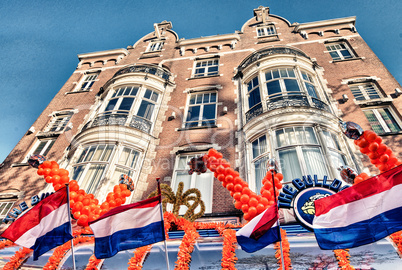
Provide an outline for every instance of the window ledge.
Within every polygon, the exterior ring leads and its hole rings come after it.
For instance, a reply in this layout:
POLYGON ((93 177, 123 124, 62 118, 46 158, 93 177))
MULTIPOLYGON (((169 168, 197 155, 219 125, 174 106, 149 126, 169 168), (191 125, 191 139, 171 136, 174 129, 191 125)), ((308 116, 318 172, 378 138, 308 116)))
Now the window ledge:
POLYGON ((153 51, 151 52, 145 52, 141 55, 140 59, 151 58, 156 57, 160 57, 160 55, 161 51, 153 51))
POLYGON ((400 132, 390 132, 379 134, 377 135, 381 136, 385 136, 383 137, 390 136, 401 135, 402 133, 402 131, 398 131, 400 132))
POLYGON ((74 91, 66 92, 65 95, 72 94, 83 93, 90 92, 90 89, 86 90, 84 90, 74 91))
POLYGON ((49 132, 45 132, 41 131, 36 134, 36 137, 41 138, 57 137, 62 133, 63 133, 64 129, 63 131, 50 132, 49 130, 49 132))
POLYGON ((343 59, 330 61, 331 63, 344 62, 358 60, 362 60, 365 58, 361 57, 355 57, 353 58, 343 59))
POLYGON ((20 167, 31 166, 27 163, 15 163, 11 164, 11 167, 20 167))
POLYGON ((216 74, 218 75, 211 75, 196 77, 187 78, 187 80, 200 79, 204 78, 219 77, 222 75, 220 74, 216 74))
POLYGON ((280 40, 278 35, 276 34, 277 35, 265 36, 257 37, 258 39, 257 44, 271 42, 275 41, 279 41, 280 40))
POLYGON ((216 128, 219 126, 215 125, 210 125, 212 126, 208 126, 194 127, 182 128, 176 129, 179 131, 193 130, 200 129, 216 128))
POLYGON ((355 100, 355 104, 360 106, 362 107, 371 106, 380 105, 386 103, 390 103, 392 102, 392 98, 390 97, 385 97, 377 99, 359 100, 355 100))

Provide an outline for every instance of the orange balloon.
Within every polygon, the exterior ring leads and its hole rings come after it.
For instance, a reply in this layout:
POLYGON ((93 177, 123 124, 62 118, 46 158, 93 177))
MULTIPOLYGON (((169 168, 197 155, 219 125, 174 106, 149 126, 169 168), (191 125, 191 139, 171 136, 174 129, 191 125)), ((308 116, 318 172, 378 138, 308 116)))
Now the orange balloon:
POLYGON ((242 205, 241 209, 243 213, 247 213, 249 208, 249 205, 247 204, 242 204, 242 205))
POLYGON ((42 164, 44 168, 51 168, 52 165, 50 161, 44 161, 42 164))
POLYGON ((122 197, 122 193, 119 191, 117 192, 115 192, 114 195, 115 201, 117 198, 121 198, 122 197))
POLYGON ((68 176, 69 175, 69 171, 68 171, 65 169, 59 169, 59 175, 62 176, 68 176))
POLYGON ((127 185, 125 184, 119 184, 119 186, 121 190, 122 191, 127 190, 127 185))
POLYGON ((248 212, 248 214, 251 216, 249 217, 253 217, 257 214, 257 210, 256 207, 249 207, 248 212))
POLYGON ((255 198, 250 198, 248 203, 250 207, 256 207, 258 204, 258 200, 255 198))
POLYGON ((110 200, 109 203, 110 208, 116 207, 116 201, 114 200, 110 200))
POLYGON ((116 205, 117 206, 123 205, 122 204, 122 199, 119 197, 115 199, 116 205))
POLYGON ((53 178, 51 176, 47 176, 46 175, 45 180, 47 183, 52 183, 53 182, 53 178))
POLYGON ((250 199, 248 195, 247 194, 243 194, 240 199, 240 201, 244 204, 248 204, 249 199, 250 199))
POLYGON ((89 206, 85 206, 81 209, 81 213, 85 215, 88 215, 91 211, 90 207, 89 206))
POLYGON ((54 185, 54 190, 57 191, 63 187, 63 186, 59 184, 55 184, 57 185, 54 185))
POLYGON ((241 192, 236 192, 233 194, 233 198, 237 201, 240 201, 241 196, 241 192))
POLYGON ((75 211, 73 215, 74 219, 78 220, 81 215, 80 211, 76 211, 76 213, 75 211))
POLYGON ((80 226, 87 226, 88 224, 88 216, 84 214, 81 214, 81 215, 78 220, 77 223, 80 226))
POLYGON ((38 168, 37 173, 39 175, 43 175, 44 173, 44 169, 42 168, 38 168))
POLYGON ((125 190, 121 193, 125 196, 123 197, 129 197, 131 195, 131 191, 129 190, 125 190))
POLYGON ((70 191, 69 195, 70 197, 70 199, 75 200, 77 198, 78 194, 74 191, 70 191))
POLYGON ((69 181, 69 177, 64 175, 65 176, 61 176, 60 178, 60 182, 63 183, 68 183, 69 181))
POLYGON ((90 205, 90 199, 86 198, 85 197, 82 201, 83 205, 86 206, 90 205))
POLYGON ((104 209, 109 209, 109 207, 110 207, 108 202, 103 202, 100 207, 101 207, 102 211, 104 209))
POLYGON ((52 168, 50 174, 51 176, 58 175, 59 175, 59 169, 57 168, 52 168))
POLYGON ((121 192, 120 186, 119 185, 115 185, 117 186, 114 186, 113 190, 116 194, 116 192, 121 192))
POLYGON ((265 204, 259 203, 256 208, 257 210, 257 214, 259 214, 263 212, 266 208, 264 205, 265 204))
POLYGON ((241 203, 243 202, 237 201, 235 203, 235 208, 237 209, 241 209, 243 204, 241 203))
POLYGON ((76 202, 75 201, 73 208, 74 212, 78 211, 82 211, 80 210, 84 207, 83 206, 82 202, 78 202, 80 201, 76 202))
POLYGON ((85 190, 81 189, 77 191, 79 192, 78 193, 82 195, 86 195, 86 194, 85 190))
POLYGON ((226 190, 233 191, 234 186, 233 183, 227 183, 226 188, 228 189, 226 190))
POLYGON ((46 168, 45 170, 44 168, 43 175, 46 176, 50 175, 51 169, 50 168, 46 168))
POLYGON ((228 174, 230 175, 226 175, 225 180, 227 182, 233 182, 234 179, 232 175, 228 174))
POLYGON ((224 182, 225 180, 225 175, 223 174, 219 174, 217 178, 220 182, 224 182))

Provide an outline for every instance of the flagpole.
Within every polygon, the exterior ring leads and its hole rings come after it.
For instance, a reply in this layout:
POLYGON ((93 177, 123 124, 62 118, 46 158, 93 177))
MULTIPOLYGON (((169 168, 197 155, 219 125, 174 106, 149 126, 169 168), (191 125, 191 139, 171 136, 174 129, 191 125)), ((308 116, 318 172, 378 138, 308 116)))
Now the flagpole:
MULTIPOLYGON (((168 254, 166 238, 165 236, 164 239, 165 254, 167 266, 167 270, 170 270, 169 263, 168 254)), ((162 222, 163 232, 164 234, 165 232, 164 220, 163 215, 163 210, 161 201, 160 202, 160 210, 162 222)), ((156 178, 158 190, 158 195, 161 196, 160 178, 156 178)), ((161 197, 159 198, 161 199, 161 197)))
MULTIPOLYGON (((278 214, 279 216, 279 210, 277 200, 275 184, 274 177, 274 170, 276 173, 278 169, 278 165, 275 159, 273 158, 271 158, 268 162, 268 169, 271 173, 273 188, 274 198, 275 204, 277 208, 278 214)), ((280 249, 281 255, 282 269, 285 270, 282 242, 281 231, 280 225, 279 218, 277 220, 277 225, 279 229, 280 237, 280 249)))
MULTIPOLYGON (((64 185, 66 185, 67 193, 67 198, 68 212, 68 216, 70 227, 70 232, 72 236, 72 226, 71 221, 70 204, 70 198, 69 189, 69 185, 68 183, 64 185)), ((71 247, 73 263, 73 269, 76 270, 75 259, 73 243, 73 237, 71 240, 71 247)))

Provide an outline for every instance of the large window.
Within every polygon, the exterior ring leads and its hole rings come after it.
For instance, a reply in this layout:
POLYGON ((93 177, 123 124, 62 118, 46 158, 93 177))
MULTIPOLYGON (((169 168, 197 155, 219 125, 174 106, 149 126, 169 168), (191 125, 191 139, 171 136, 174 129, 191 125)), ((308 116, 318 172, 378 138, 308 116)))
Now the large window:
MULTIPOLYGON (((172 185, 172 189, 176 192, 180 182, 183 182, 184 186, 183 192, 190 188, 197 188, 201 193, 201 198, 205 205, 205 213, 211 213, 212 211, 213 182, 213 173, 208 170, 207 173, 198 174, 194 173, 191 175, 188 174, 189 166, 187 163, 191 160, 190 159, 198 155, 182 155, 177 158, 176 163, 176 167, 174 173, 174 179, 172 185)), ((187 207, 181 206, 180 214, 184 215, 187 210, 187 207)), ((198 207, 194 212, 198 213, 201 207, 198 207)))
POLYGON ((194 72, 194 77, 202 77, 207 76, 218 75, 219 69, 219 59, 210 59, 206 60, 200 60, 196 62, 194 72))
POLYGON ((257 36, 260 37, 275 35, 276 34, 276 30, 274 25, 268 25, 270 26, 258 27, 257 30, 257 36))
POLYGON ((36 146, 35 145, 34 150, 28 155, 41 155, 46 156, 49 152, 54 143, 55 143, 56 139, 49 139, 45 140, 40 140, 36 146))
POLYGON ((115 114, 120 115, 124 120, 126 115, 133 114, 151 121, 155 107, 158 102, 159 98, 159 93, 153 90, 138 86, 125 86, 117 89, 115 91, 109 100, 104 110, 104 114, 115 114))
POLYGON ((330 54, 333 60, 342 60, 349 59, 354 57, 351 51, 345 42, 341 42, 343 43, 333 43, 326 45, 326 47, 330 54))
POLYGON ((312 96, 310 97, 318 98, 316 91, 316 89, 314 81, 311 75, 308 73, 304 71, 301 71, 302 76, 302 80, 307 91, 308 95, 312 96))
POLYGON ((320 178, 327 174, 327 169, 322 151, 314 130, 312 127, 291 127, 275 130, 277 147, 276 151, 278 153, 281 169, 284 176, 284 181, 290 181, 308 174, 312 175, 316 174, 320 178))
POLYGON ((73 114, 73 112, 59 112, 54 115, 46 130, 50 132, 56 132, 63 131, 67 124, 71 118, 73 114))
POLYGON ((365 83, 363 84, 353 84, 349 85, 350 88, 356 100, 360 101, 361 100, 379 99, 381 97, 380 93, 374 83, 365 83))
POLYGON ((103 177, 106 169, 110 161, 114 151, 116 145, 100 144, 85 147, 79 157, 73 169, 72 178, 78 181, 82 189, 83 189, 88 193, 95 193, 98 187, 99 183, 103 177))
POLYGON ((376 108, 374 109, 368 109, 363 111, 367 118, 373 130, 378 134, 382 134, 394 132, 399 132, 401 131, 401 127, 400 120, 394 115, 393 111, 389 108, 376 108))
POLYGON ((86 91, 90 90, 90 89, 98 77, 99 73, 93 73, 86 75, 80 87, 79 87, 78 91, 86 91))
POLYGON ((269 155, 266 135, 263 135, 257 139, 252 142, 252 152, 254 171, 256 187, 256 191, 257 193, 261 190, 262 184, 262 180, 266 174, 266 164, 269 158, 269 155))
POLYGON ((186 128, 189 127, 212 126, 215 125, 216 120, 217 94, 213 92, 211 93, 203 93, 191 94, 190 96, 187 114, 185 125, 186 128))

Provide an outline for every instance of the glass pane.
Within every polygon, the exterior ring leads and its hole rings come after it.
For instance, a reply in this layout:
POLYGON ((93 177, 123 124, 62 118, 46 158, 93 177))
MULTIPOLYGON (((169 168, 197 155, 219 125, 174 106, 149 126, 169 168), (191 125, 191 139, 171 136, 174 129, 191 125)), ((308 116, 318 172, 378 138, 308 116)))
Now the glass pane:
POLYGON ((154 106, 155 106, 154 104, 149 102, 145 100, 143 100, 138 111, 137 115, 141 117, 143 117, 149 120, 151 119, 153 112, 154 106))
POLYGON ((123 98, 121 103, 119 107, 119 111, 120 110, 130 111, 132 105, 135 99, 135 98, 130 97, 126 97, 124 98, 123 98))
POLYGON ((296 134, 295 133, 293 129, 294 128, 287 128, 285 129, 285 133, 286 133, 290 144, 292 145, 297 144, 296 134))
POLYGON ((330 54, 334 61, 335 60, 339 60, 341 58, 337 55, 339 54, 335 51, 331 51, 330 54))
POLYGON ((191 106, 191 104, 195 104, 195 101, 196 95, 191 95, 189 103, 191 106))
POLYGON ((287 77, 288 77, 286 69, 280 69, 279 72, 280 70, 280 75, 282 78, 287 77))
POLYGON ((107 146, 104 152, 103 153, 102 158, 101 156, 101 161, 109 161, 110 159, 110 157, 114 148, 114 146, 112 145, 107 145, 107 146))
POLYGON ((327 171, 325 166, 325 162, 323 157, 321 154, 320 149, 316 148, 310 148, 302 147, 303 155, 307 169, 307 174, 312 175, 316 174, 321 180, 325 174, 326 175, 327 175, 327 171))
POLYGON ((193 157, 191 156, 181 156, 179 159, 178 165, 177 169, 180 170, 188 170, 189 168, 187 162, 188 164, 188 160, 189 160, 193 157))
POLYGON ((278 69, 274 69, 276 70, 272 70, 272 74, 273 78, 280 78, 278 69))
POLYGON ((401 130, 399 126, 396 122, 396 121, 388 109, 380 109, 377 111, 379 111, 389 129, 392 131, 390 132, 398 132, 401 130))
POLYGON ((216 102, 216 93, 210 93, 210 100, 211 104, 212 102, 216 102))
POLYGON ((296 77, 293 69, 292 68, 288 68, 287 70, 289 75, 289 77, 291 77, 295 78, 296 77))
POLYGON ((276 133, 276 138, 278 146, 279 147, 285 146, 288 145, 284 131, 281 129, 282 130, 277 130, 276 133))
POLYGON ((297 82, 297 80, 289 79, 285 79, 284 81, 285 83, 286 91, 291 92, 291 91, 295 91, 300 92, 300 90, 299 86, 297 82))
POLYGON ((114 110, 116 104, 118 99, 112 99, 112 101, 111 99, 105 109, 105 111, 109 111, 114 110))
POLYGON ((132 87, 126 87, 123 95, 125 95, 125 96, 130 94, 131 88, 132 87))
POLYGON ((303 128, 304 127, 296 127, 295 129, 296 137, 299 143, 302 144, 306 144, 307 142, 307 140, 305 132, 303 128))
POLYGON ((212 105, 204 105, 203 112, 203 120, 210 119, 215 119, 216 117, 216 105, 214 104, 210 104, 212 105))
POLYGON ((378 134, 382 134, 386 132, 385 131, 379 122, 376 116, 375 116, 373 111, 369 110, 365 111, 363 111, 365 115, 370 123, 371 126, 374 132, 378 134))
POLYGON ((45 150, 42 154, 42 155, 46 156, 49 152, 51 148, 55 142, 55 140, 51 140, 53 141, 48 142, 50 141, 47 141, 48 143, 45 150))
POLYGON ((272 76, 271 71, 268 71, 265 75, 267 81, 272 79, 272 76))
POLYGON ((258 155, 259 157, 259 150, 258 143, 259 145, 258 139, 254 141, 253 140, 252 145, 253 159, 257 157, 258 155))
POLYGON ((96 148, 96 146, 91 146, 89 149, 88 154, 86 156, 84 161, 89 161, 91 160, 96 148))
POLYGON ((305 86, 309 95, 315 98, 318 98, 316 93, 315 86, 309 83, 305 82, 305 86))
POLYGON ((203 103, 209 103, 209 96, 210 96, 208 92, 207 94, 203 94, 203 103))
MULTIPOLYGON (((211 213, 212 211, 212 185, 213 175, 212 173, 208 171, 207 173, 199 174, 201 175, 194 174, 195 178, 195 188, 199 189, 201 193, 201 198, 205 205, 205 213, 211 213)), ((195 214, 199 212, 201 208, 199 205, 195 210, 195 214)), ((184 191, 186 190, 185 188, 184 191)))
POLYGON ((259 87, 255 88, 251 93, 250 91, 249 98, 249 108, 251 108, 257 104, 258 104, 262 101, 261 100, 260 94, 259 87))
POLYGON ((129 167, 134 168, 134 166, 135 166, 138 155, 138 152, 134 151, 131 151, 131 153, 129 157, 128 161, 126 165, 129 167))
POLYGON ((122 152, 119 159, 118 163, 122 165, 126 165, 127 161, 131 151, 130 149, 125 147, 122 152))
POLYGON ((82 174, 85 168, 85 166, 78 166, 73 168, 73 172, 71 178, 72 179, 77 180, 75 181, 79 181, 82 174))
POLYGON ((197 104, 201 104, 202 102, 202 94, 198 94, 196 97, 196 102, 197 104))
POLYGON ((280 83, 277 79, 276 81, 272 81, 267 83, 266 86, 267 84, 268 95, 274 95, 282 92, 281 91, 280 83))
POLYGON ((77 162, 78 163, 82 162, 84 159, 84 158, 88 151, 89 147, 86 147, 82 152, 77 162))
POLYGON ((332 166, 333 166, 336 172, 335 178, 342 180, 341 176, 340 175, 340 171, 337 169, 341 166, 345 166, 346 164, 344 156, 334 151, 330 151, 331 157, 332 166))
POLYGON ((261 189, 262 185, 262 180, 266 174, 267 172, 266 165, 269 158, 270 157, 266 156, 258 160, 254 163, 255 173, 255 177, 256 189, 257 195, 261 189))
POLYGON ((307 127, 303 128, 305 129, 305 134, 307 143, 316 144, 318 144, 314 131, 312 127, 307 127))
POLYGON ((145 98, 150 99, 151 97, 152 91, 148 89, 147 89, 144 95, 145 98))
POLYGON ((88 194, 91 193, 95 193, 97 189, 99 183, 103 174, 106 165, 104 164, 101 165, 90 165, 90 167, 88 171, 84 177, 82 185, 88 194))
POLYGON ((94 156, 93 155, 92 161, 99 161, 104 149, 105 149, 105 145, 99 145, 96 150, 94 156))
POLYGON ((133 96, 137 95, 137 94, 139 87, 132 87, 132 91, 131 91, 130 95, 134 95, 133 96))
POLYGON ((197 121, 199 120, 200 112, 200 106, 193 106, 189 107, 189 108, 186 121, 197 121))
POLYGON ((41 153, 45 146, 47 142, 48 141, 41 141, 35 150, 32 154, 32 155, 36 155, 41 153))
POLYGON ((352 58, 352 56, 348 50, 342 50, 340 51, 344 58, 345 59, 352 58))
POLYGON ((286 149, 284 150, 280 150, 279 153, 280 164, 282 173, 284 177, 283 181, 288 182, 289 182, 296 178, 301 178, 302 174, 298 158, 297 157, 296 149, 286 149))

